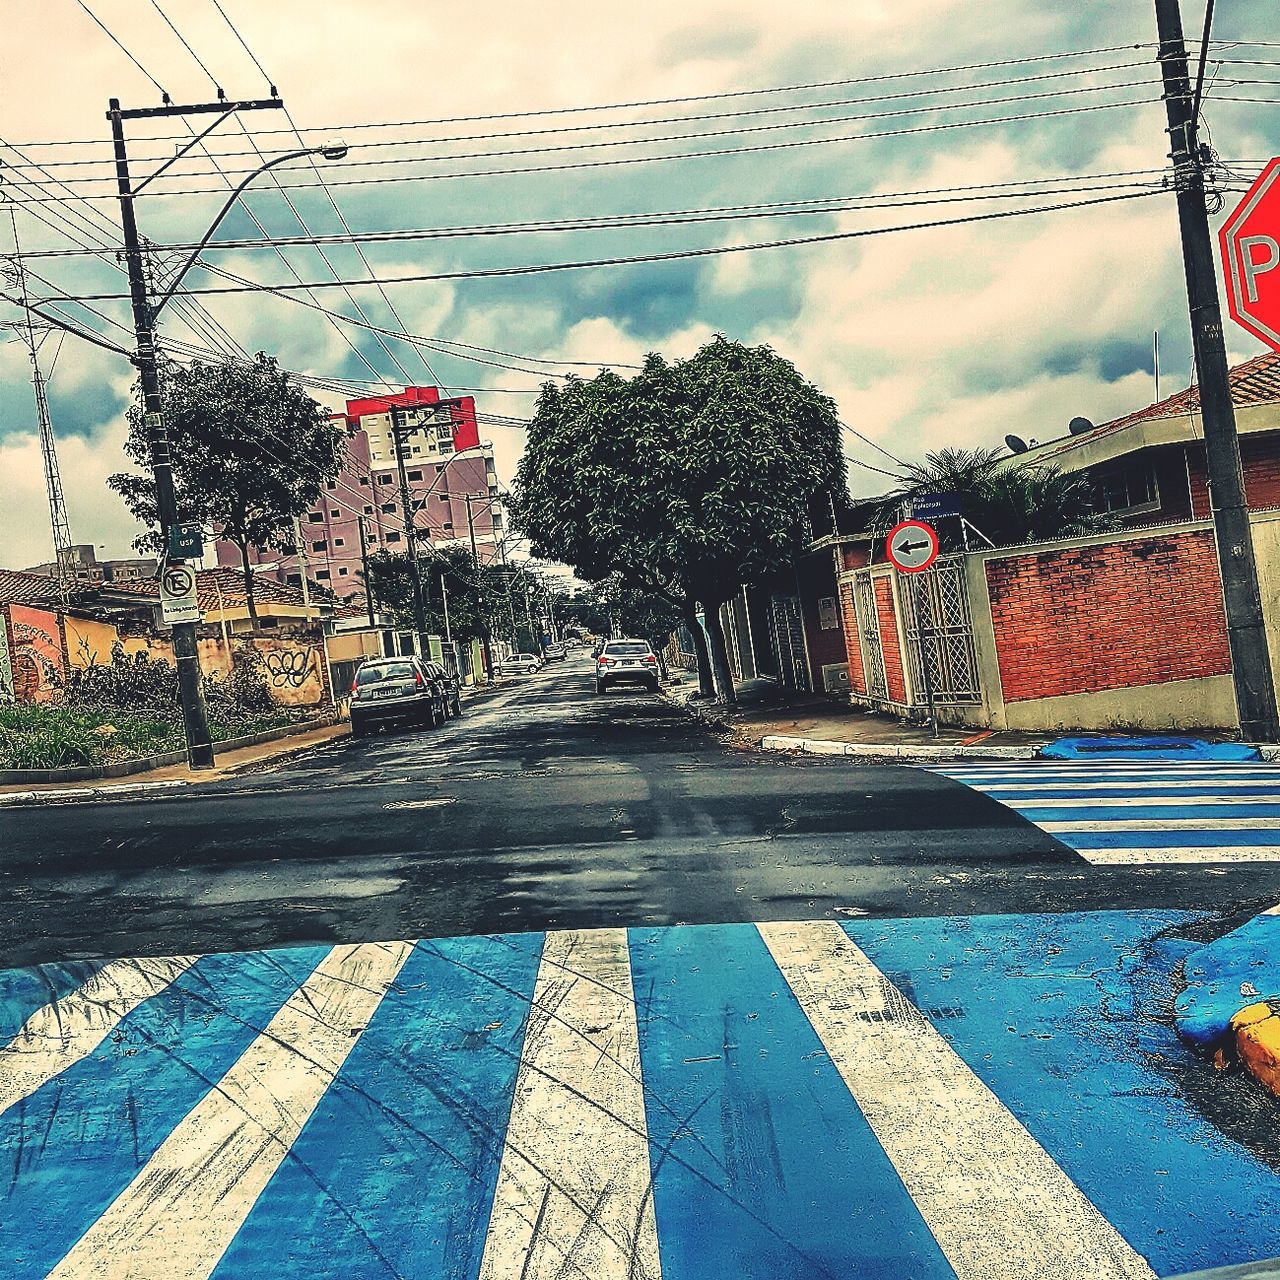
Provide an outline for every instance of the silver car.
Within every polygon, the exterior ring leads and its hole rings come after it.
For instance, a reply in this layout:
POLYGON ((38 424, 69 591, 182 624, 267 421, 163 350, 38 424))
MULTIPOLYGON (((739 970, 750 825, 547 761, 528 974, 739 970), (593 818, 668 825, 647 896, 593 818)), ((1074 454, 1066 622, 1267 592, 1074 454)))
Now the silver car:
POLYGON ((656 693, 659 687, 659 673, 658 660, 648 642, 641 640, 612 640, 604 643, 596 659, 596 693, 601 694, 613 685, 627 683, 641 685, 656 693))

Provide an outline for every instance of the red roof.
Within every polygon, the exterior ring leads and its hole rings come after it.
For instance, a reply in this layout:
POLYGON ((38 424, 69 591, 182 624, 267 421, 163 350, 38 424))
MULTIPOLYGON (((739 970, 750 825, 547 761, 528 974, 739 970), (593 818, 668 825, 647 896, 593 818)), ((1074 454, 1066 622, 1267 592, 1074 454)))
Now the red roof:
MULTIPOLYGON (((1268 352, 1233 368, 1229 372, 1232 401, 1237 406, 1256 403, 1280 401, 1280 352, 1268 352)), ((1156 403, 1097 427, 1099 432, 1119 429, 1132 423, 1149 419, 1183 416, 1199 409, 1199 387, 1190 387, 1156 403)))
MULTIPOLYGON (((245 603, 244 580, 242 570, 226 566, 197 572, 197 590, 200 609, 206 613, 218 610, 219 605, 238 606, 245 603)), ((301 589, 265 576, 254 575, 254 597, 259 606, 277 604, 300 608, 304 605, 301 589)), ((144 579, 125 583, 108 584, 113 595, 159 599, 159 582, 155 579, 144 579)), ((313 584, 315 593, 311 599, 314 606, 323 606, 327 601, 318 585, 313 584)))
POLYGON ((59 585, 55 579, 41 575, 4 569, 0 569, 0 604, 14 603, 25 604, 49 602, 57 602, 60 595, 59 585))

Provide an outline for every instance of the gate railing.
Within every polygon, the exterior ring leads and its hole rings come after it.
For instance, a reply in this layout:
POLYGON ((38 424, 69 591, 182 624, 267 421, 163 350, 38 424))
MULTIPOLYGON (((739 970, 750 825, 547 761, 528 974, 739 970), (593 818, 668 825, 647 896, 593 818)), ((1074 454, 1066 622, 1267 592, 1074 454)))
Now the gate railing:
POLYGON ((963 557, 937 560, 931 569, 912 575, 902 575, 900 581, 903 623, 916 705, 926 703, 923 661, 927 663, 935 703, 964 704, 981 702, 981 697, 963 557))

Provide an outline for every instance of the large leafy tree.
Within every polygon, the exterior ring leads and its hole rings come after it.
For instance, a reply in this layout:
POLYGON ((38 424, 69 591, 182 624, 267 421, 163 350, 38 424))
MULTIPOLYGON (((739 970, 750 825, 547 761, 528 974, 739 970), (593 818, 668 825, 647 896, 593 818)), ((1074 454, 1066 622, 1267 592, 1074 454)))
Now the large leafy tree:
POLYGON ((726 700, 734 697, 719 608, 741 588, 788 564, 811 536, 810 510, 845 502, 846 487, 835 404, 768 346, 748 347, 718 336, 687 360, 671 362, 652 354, 632 380, 611 372, 542 391, 516 480, 513 519, 531 539, 535 554, 563 560, 590 582, 615 573, 624 586, 657 594, 679 609, 700 649, 700 672, 706 692, 706 657, 696 613, 699 603, 705 615, 717 681, 726 700))
POLYGON ((998 545, 1104 532, 1115 527, 1116 521, 1099 507, 1096 491, 1086 476, 1043 464, 1024 465, 995 449, 946 449, 927 454, 923 462, 907 468, 907 485, 886 504, 886 516, 904 500, 921 493, 952 492, 959 494, 963 513, 972 526, 998 545))
MULTIPOLYGON (((197 522, 240 549, 249 614, 257 621, 250 557, 251 548, 287 548, 294 543, 293 521, 317 500, 325 483, 338 475, 345 445, 344 433, 329 421, 327 412, 270 357, 260 353, 249 363, 166 363, 162 369, 162 393, 172 446, 174 483, 180 520, 197 522)), ((149 531, 134 541, 139 550, 161 550, 155 483, 150 473, 150 454, 140 404, 129 410, 125 452, 146 474, 118 473, 107 481, 149 531)))

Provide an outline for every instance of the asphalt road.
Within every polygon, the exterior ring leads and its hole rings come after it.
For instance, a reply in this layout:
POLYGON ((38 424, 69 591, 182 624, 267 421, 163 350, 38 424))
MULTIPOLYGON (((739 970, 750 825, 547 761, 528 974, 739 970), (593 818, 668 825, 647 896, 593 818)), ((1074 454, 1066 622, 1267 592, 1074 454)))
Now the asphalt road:
POLYGON ((572 928, 1148 908, 1212 910, 1225 920, 1280 900, 1280 864, 1097 867, 1002 804, 966 786, 923 769, 760 754, 730 747, 657 696, 622 689, 598 698, 585 660, 572 659, 476 699, 459 720, 438 731, 407 731, 329 746, 277 770, 142 801, 49 805, 0 811, 0 968, 79 958, 240 951, 309 942, 344 942, 572 928))

